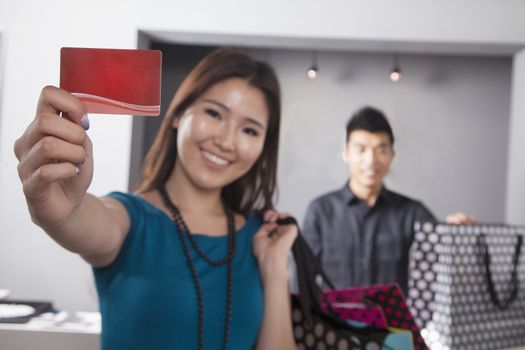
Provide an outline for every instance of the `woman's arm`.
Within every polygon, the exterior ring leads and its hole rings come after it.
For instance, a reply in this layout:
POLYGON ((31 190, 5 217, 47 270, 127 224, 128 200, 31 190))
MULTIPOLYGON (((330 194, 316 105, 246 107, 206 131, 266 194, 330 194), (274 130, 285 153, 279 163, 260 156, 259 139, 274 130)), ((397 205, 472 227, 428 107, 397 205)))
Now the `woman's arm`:
POLYGON ((289 285, 289 274, 287 268, 288 255, 298 232, 295 225, 278 226, 275 222, 279 218, 284 218, 289 215, 270 212, 265 215, 265 223, 254 237, 254 252, 258 260, 262 278, 265 305, 262 324, 259 333, 256 350, 291 349, 296 349, 292 327, 289 285))
POLYGON ((285 349, 296 349, 296 347, 293 335, 291 315, 290 294, 288 284, 288 276, 283 277, 276 275, 272 277, 272 281, 264 281, 264 296, 265 304, 263 320, 259 335, 256 350, 285 349))
POLYGON ((50 237, 66 249, 80 255, 89 263, 94 266, 99 267, 108 265, 115 259, 119 252, 125 237, 129 229, 130 221, 125 207, 118 201, 109 197, 105 197, 99 198, 91 194, 87 193, 82 201, 71 214, 64 223, 51 227, 42 227, 50 237))

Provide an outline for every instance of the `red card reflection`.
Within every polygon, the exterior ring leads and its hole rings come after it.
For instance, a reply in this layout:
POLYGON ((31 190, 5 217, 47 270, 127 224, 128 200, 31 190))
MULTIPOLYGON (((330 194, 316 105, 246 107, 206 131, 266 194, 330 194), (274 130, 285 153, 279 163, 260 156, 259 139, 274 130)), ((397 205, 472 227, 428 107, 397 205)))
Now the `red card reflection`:
POLYGON ((110 49, 72 48, 61 48, 60 87, 76 95, 85 103, 88 113, 119 114, 125 114, 151 116, 156 116, 160 114, 161 65, 162 57, 161 52, 157 50, 132 50, 110 49))

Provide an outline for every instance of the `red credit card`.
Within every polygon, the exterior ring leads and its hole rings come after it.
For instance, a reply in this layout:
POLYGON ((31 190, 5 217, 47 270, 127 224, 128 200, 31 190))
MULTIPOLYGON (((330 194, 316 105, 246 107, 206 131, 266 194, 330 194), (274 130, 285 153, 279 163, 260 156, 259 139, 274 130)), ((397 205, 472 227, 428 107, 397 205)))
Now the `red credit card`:
POLYGON ((60 87, 80 98, 86 106, 88 113, 139 115, 146 116, 158 116, 160 112, 162 53, 157 50, 135 50, 80 48, 69 48, 63 47, 61 51, 60 70, 60 87))

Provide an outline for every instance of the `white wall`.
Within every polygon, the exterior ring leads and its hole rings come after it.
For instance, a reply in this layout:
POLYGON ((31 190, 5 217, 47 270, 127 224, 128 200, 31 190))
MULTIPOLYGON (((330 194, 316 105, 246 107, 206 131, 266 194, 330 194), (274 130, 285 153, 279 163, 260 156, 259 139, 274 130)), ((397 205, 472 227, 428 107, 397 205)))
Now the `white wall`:
MULTIPOLYGON (((0 28, 0 92, 4 89, 3 88, 3 84, 4 70, 5 65, 4 60, 5 56, 5 52, 3 44, 3 38, 1 30, 1 26, 0 28)), ((2 104, 2 94, 0 93, 0 117, 1 116, 2 104)), ((1 130, 2 122, 1 117, 0 118, 0 136, 1 134, 1 130)))
MULTIPOLYGON (((0 22, 5 53, 4 79, 2 91, 0 149, 0 286, 11 289, 13 298, 40 298, 54 300, 59 308, 96 310, 95 292, 89 266, 76 256, 66 251, 53 242, 38 228, 31 223, 26 207, 16 169, 17 163, 12 150, 14 142, 34 117, 36 103, 41 87, 47 84, 59 84, 59 50, 63 46, 135 48, 137 34, 132 14, 125 2, 95 1, 80 7, 68 1, 19 1, 0 1, 0 22)), ((129 117, 92 116, 90 135, 95 145, 96 173, 90 190, 96 194, 103 194, 112 189, 126 189, 129 159, 125 155, 129 153, 130 131, 131 121, 129 117)))
MULTIPOLYGON (((329 0, 321 2, 312 0, 218 1, 146 1, 132 0, 76 2, 72 1, 0 0, 0 30, 5 61, 0 60, 4 73, 0 102, 0 197, 0 287, 13 289, 12 297, 53 299, 59 307, 67 309, 96 309, 89 269, 80 259, 60 249, 30 222, 16 172, 17 162, 12 153, 13 143, 33 117, 36 101, 41 87, 46 84, 57 84, 59 49, 64 46, 134 48, 136 44, 137 30, 143 29, 178 30, 216 33, 307 36, 391 41, 471 43, 512 43, 525 44, 525 3, 521 0, 509 0, 504 3, 494 0, 445 0, 437 2, 406 0, 394 2, 385 1, 329 0)), ((127 117, 92 116, 90 134, 95 144, 95 161, 96 173, 91 190, 96 194, 102 194, 112 189, 126 189, 131 120, 127 117)))
POLYGON ((506 206, 507 204, 506 221, 525 225, 525 159, 524 155, 525 145, 525 138, 523 137, 525 130, 525 49, 514 56, 511 111, 508 169, 507 197, 506 206))

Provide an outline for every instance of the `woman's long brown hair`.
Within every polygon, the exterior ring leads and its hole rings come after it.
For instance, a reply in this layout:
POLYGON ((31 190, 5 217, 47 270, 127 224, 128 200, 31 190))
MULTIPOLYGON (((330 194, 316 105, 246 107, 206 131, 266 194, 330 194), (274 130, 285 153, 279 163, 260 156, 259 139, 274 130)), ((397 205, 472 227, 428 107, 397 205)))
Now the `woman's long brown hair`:
POLYGON ((236 49, 218 49, 208 55, 192 70, 179 87, 167 111, 160 129, 144 161, 140 180, 135 188, 136 192, 141 193, 158 189, 165 184, 174 168, 177 155, 177 130, 172 126, 174 118, 179 117, 204 93, 213 85, 230 78, 241 78, 263 93, 269 113, 269 122, 262 152, 257 161, 247 173, 224 188, 222 194, 227 205, 233 210, 244 215, 252 211, 260 213, 269 209, 273 209, 273 199, 276 188, 277 164, 281 106, 279 84, 274 70, 267 64, 253 59, 236 49))

